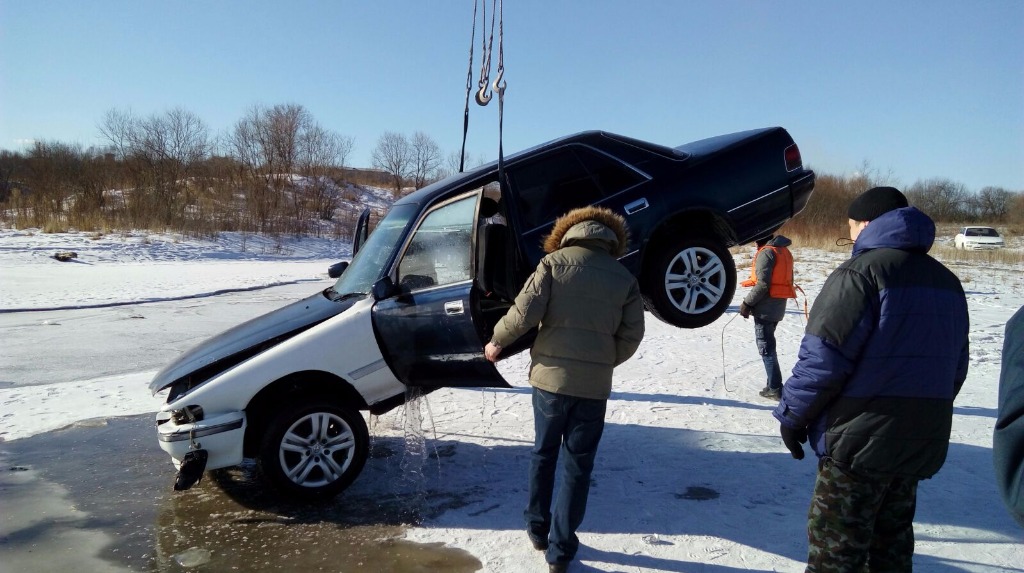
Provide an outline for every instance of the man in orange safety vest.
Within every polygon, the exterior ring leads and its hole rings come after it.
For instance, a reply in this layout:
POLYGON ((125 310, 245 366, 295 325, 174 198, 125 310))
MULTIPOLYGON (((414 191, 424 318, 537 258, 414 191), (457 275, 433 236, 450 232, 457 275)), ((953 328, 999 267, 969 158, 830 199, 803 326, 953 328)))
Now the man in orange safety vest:
POLYGON ((745 319, 753 315, 757 348, 762 358, 767 376, 766 387, 759 392, 760 396, 774 400, 780 399, 783 382, 777 354, 775 332, 777 324, 784 318, 788 298, 796 298, 793 274, 793 259, 788 247, 792 243, 787 237, 770 235, 756 241, 757 249, 751 269, 750 278, 740 284, 751 289, 740 304, 740 314, 745 319))

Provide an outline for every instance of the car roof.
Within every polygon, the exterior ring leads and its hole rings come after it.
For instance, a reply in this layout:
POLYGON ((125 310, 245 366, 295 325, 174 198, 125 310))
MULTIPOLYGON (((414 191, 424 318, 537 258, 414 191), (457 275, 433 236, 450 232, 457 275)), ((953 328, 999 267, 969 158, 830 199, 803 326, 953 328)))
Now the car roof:
MULTIPOLYGON (((625 143, 659 155, 682 158, 686 157, 687 153, 664 146, 600 130, 589 130, 557 138, 541 144, 519 151, 504 157, 505 165, 512 164, 531 157, 546 150, 573 143, 588 144, 601 149, 608 140, 625 143)), ((455 174, 417 190, 398 200, 394 204, 419 204, 432 202, 436 197, 453 187, 483 176, 497 169, 496 160, 464 172, 455 174)))

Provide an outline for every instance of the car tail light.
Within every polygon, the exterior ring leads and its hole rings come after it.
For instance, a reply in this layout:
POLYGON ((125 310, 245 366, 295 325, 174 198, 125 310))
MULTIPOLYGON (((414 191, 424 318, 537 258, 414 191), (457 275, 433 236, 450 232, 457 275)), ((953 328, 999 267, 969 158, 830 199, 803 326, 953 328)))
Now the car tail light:
POLYGON ((800 168, 802 165, 802 158, 798 146, 794 143, 786 148, 784 152, 784 156, 786 168, 787 171, 793 171, 800 168))

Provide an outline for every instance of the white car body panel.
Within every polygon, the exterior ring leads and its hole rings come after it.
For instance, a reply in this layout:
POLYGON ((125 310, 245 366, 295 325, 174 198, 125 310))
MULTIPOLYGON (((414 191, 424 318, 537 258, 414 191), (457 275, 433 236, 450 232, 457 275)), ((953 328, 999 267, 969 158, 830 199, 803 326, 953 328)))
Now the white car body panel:
POLYGON ((405 387, 390 370, 385 361, 374 336, 371 314, 374 301, 369 296, 344 312, 281 343, 220 374, 165 406, 161 410, 173 410, 192 404, 200 405, 208 416, 245 408, 253 396, 269 384, 293 373, 304 371, 322 371, 335 374, 351 383, 369 405, 404 392, 405 387))
POLYGON ((159 372, 150 383, 150 390, 155 393, 165 388, 174 381, 220 360, 264 342, 339 314, 342 305, 329 299, 321 293, 315 293, 310 296, 243 323, 225 331, 191 348, 159 372))
POLYGON ((157 416, 160 445, 172 457, 174 465, 179 467, 182 457, 190 450, 189 439, 181 439, 194 430, 197 442, 210 453, 206 469, 213 469, 239 464, 242 460, 242 449, 247 422, 244 411, 252 398, 266 386, 291 374, 303 371, 322 371, 334 374, 349 382, 370 405, 403 393, 406 388, 395 376, 386 363, 374 337, 371 313, 374 301, 369 296, 344 312, 285 341, 222 373, 163 407, 157 416), (204 419, 194 423, 176 424, 169 412, 190 405, 202 406, 204 419))

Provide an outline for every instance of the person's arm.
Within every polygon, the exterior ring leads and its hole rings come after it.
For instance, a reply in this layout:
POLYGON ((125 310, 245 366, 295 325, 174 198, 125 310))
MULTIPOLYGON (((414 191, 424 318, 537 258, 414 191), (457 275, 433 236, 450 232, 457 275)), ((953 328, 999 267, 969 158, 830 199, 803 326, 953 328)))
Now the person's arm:
POLYGON ((537 327, 546 312, 548 301, 550 297, 552 285, 551 270, 547 265, 546 260, 542 259, 537 268, 529 278, 504 317, 496 324, 491 340, 485 348, 485 355, 490 361, 495 361, 500 353, 501 349, 511 344, 521 336, 533 328, 537 327))
POLYGON ((857 364, 865 344, 871 335, 879 313, 877 290, 867 277, 857 272, 841 267, 829 277, 815 301, 792 375, 786 382, 780 402, 772 415, 782 423, 792 428, 802 428, 810 424, 843 388, 857 364))
POLYGON ((638 284, 635 280, 631 286, 627 299, 623 307, 622 320, 615 334, 616 352, 615 367, 624 362, 636 352, 641 342, 645 331, 643 303, 638 284))

